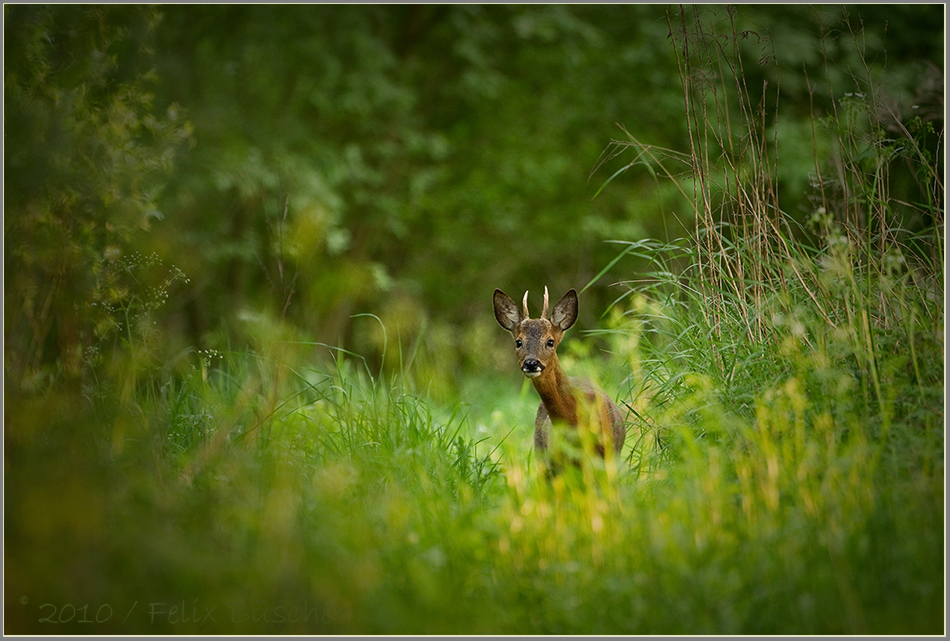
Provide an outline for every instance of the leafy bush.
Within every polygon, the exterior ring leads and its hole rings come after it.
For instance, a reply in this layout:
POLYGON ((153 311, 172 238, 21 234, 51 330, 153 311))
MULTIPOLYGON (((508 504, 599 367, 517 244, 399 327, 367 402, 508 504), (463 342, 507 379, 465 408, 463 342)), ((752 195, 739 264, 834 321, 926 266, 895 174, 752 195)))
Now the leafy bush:
POLYGON ((126 321, 118 309, 129 293, 114 280, 143 234, 162 215, 157 202, 176 150, 190 138, 190 128, 173 104, 162 114, 155 113, 149 91, 156 81, 149 69, 149 45, 160 17, 154 10, 102 7, 17 6, 5 13, 5 150, 4 231, 5 255, 5 372, 26 390, 42 390, 63 375, 75 379, 80 373, 85 350, 98 344, 111 327, 126 321))

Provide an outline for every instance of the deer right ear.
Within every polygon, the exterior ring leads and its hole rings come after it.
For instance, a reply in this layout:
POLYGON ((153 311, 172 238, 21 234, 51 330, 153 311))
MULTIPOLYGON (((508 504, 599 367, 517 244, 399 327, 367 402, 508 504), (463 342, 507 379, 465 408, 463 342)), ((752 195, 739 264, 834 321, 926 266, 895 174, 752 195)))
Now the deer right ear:
POLYGON ((521 314, 513 300, 499 289, 495 289, 493 300, 495 317, 500 326, 509 331, 514 331, 522 321, 521 314))

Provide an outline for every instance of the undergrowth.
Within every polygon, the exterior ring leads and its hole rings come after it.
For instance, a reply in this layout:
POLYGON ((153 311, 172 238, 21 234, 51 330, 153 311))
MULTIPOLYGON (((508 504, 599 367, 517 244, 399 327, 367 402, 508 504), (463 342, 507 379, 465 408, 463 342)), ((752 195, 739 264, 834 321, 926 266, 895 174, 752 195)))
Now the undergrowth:
MULTIPOLYGON (((10 401, 5 411, 5 632, 43 634, 447 634, 941 634, 944 630, 944 331, 942 174, 919 137, 886 134, 870 90, 861 113, 850 96, 848 116, 824 122, 836 153, 816 160, 814 213, 804 224, 782 211, 772 178, 777 160, 764 120, 741 83, 741 66, 723 64, 722 85, 689 86, 685 95, 694 145, 688 153, 666 153, 632 139, 615 144, 610 154, 636 153, 633 163, 675 181, 695 214, 695 229, 682 242, 621 241, 621 256, 638 256, 653 267, 620 284, 616 301, 592 337, 570 336, 562 348, 566 370, 598 379, 627 411, 629 431, 620 459, 545 479, 531 461, 530 431, 537 400, 528 386, 473 375, 462 403, 438 403, 417 392, 408 380, 370 371, 364 360, 341 349, 308 343, 280 328, 262 326, 256 346, 185 353, 166 363, 149 358, 145 338, 126 331, 127 344, 88 364, 93 375, 72 389, 10 401), (922 199, 912 205, 890 198, 886 174, 898 147, 918 165, 922 199), (717 117, 724 91, 739 97, 743 117, 727 126, 717 117), (919 231, 900 227, 907 206, 933 223, 919 231)), ((678 48, 684 78, 711 52, 678 48)), ((680 32, 692 44, 712 42, 684 16, 680 32)))

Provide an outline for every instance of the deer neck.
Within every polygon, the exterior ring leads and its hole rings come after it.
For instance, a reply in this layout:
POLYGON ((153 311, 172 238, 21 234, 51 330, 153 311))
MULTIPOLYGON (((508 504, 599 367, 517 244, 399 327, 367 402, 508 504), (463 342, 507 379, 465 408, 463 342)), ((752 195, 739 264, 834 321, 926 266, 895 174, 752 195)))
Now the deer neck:
POLYGON ((552 361, 539 377, 532 379, 534 385, 548 414, 552 421, 562 421, 572 425, 577 425, 577 401, 574 386, 564 371, 556 355, 552 361))

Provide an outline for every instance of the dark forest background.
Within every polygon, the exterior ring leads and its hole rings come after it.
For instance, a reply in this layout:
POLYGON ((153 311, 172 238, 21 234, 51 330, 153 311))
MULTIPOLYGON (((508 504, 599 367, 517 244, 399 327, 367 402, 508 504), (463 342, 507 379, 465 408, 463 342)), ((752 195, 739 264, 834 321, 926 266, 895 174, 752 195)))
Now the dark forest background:
MULTIPOLYGON (((581 328, 621 294, 610 289, 616 269, 593 281, 619 252, 611 240, 676 239, 693 231, 696 214, 675 185, 635 166, 598 194, 599 188, 632 158, 601 159, 612 140, 630 140, 683 153, 691 147, 674 49, 679 12, 662 6, 19 6, 5 6, 5 365, 8 389, 36 390, 79 372, 91 351, 112 349, 129 315, 160 330, 161 361, 189 349, 241 348, 274 331, 347 348, 379 361, 386 340, 412 346, 426 329, 415 362, 437 376, 449 394, 465 369, 492 367, 484 356, 496 328, 487 305, 495 286, 514 294, 584 288, 581 328)), ((833 114, 837 100, 863 90, 856 77, 877 76, 896 115, 942 124, 942 9, 941 5, 785 6, 703 7, 705 19, 740 33, 739 45, 755 64, 743 68, 749 93, 765 103, 769 136, 780 136, 777 182, 785 214, 805 222, 815 209, 809 177, 832 153, 814 138, 812 119, 833 114)), ((620 263, 626 276, 643 267, 631 256, 620 263)))

